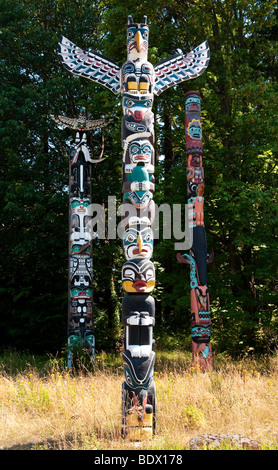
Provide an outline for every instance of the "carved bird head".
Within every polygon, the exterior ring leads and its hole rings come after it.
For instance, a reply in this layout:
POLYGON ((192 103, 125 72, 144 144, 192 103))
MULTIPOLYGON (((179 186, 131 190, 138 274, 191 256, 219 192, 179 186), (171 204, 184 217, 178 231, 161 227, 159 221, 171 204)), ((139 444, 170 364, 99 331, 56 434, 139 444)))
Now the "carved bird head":
POLYGON ((149 28, 147 24, 147 16, 144 16, 142 23, 134 23, 132 16, 128 15, 127 32, 127 60, 147 60, 148 52, 148 46, 149 28))

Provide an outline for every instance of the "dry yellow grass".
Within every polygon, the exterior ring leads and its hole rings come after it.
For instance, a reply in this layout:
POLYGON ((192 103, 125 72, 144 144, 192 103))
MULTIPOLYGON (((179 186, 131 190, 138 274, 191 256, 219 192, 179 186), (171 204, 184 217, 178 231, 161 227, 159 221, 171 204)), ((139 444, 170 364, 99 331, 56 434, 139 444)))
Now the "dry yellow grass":
MULTIPOLYGON (((0 425, 0 449, 73 449, 82 450, 129 449, 133 444, 121 438, 121 390, 123 375, 120 358, 111 366, 105 364, 106 355, 98 357, 95 372, 84 371, 74 375, 58 366, 53 366, 47 373, 41 374, 33 367, 28 367, 22 373, 12 374, 3 371, 0 377, 0 396, 1 402, 0 425)), ((188 441, 193 437, 203 433, 224 434, 238 434, 259 441, 264 449, 278 449, 278 368, 277 359, 272 359, 272 363, 267 365, 246 361, 235 362, 227 360, 218 364, 213 372, 204 374, 191 367, 190 359, 180 354, 173 355, 168 359, 166 355, 157 354, 157 365, 155 375, 158 404, 158 432, 150 442, 137 445, 137 449, 162 450, 179 450, 188 448, 188 441)))

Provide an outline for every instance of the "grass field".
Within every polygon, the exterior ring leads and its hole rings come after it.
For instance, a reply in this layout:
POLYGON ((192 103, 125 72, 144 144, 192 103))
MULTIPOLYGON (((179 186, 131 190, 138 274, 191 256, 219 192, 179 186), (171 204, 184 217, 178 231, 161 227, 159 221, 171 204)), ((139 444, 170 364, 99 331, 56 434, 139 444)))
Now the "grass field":
MULTIPOLYGON (((0 449, 22 450, 128 450, 135 444, 121 438, 121 388, 123 380, 122 360, 120 354, 112 356, 102 353, 97 356, 94 370, 89 371, 85 367, 77 373, 69 373, 61 360, 51 358, 44 363, 38 358, 12 352, 1 357, 0 382, 0 398, 1 402, 0 425, 0 449)), ((156 358, 155 377, 158 404, 157 425, 157 433, 152 440, 145 443, 137 443, 137 449, 160 450, 187 450, 189 439, 204 433, 223 434, 237 434, 259 441, 263 450, 278 450, 278 356, 256 360, 248 359, 235 361, 228 357, 216 357, 214 361, 214 371, 204 374, 192 367, 190 354, 157 352, 156 358)))

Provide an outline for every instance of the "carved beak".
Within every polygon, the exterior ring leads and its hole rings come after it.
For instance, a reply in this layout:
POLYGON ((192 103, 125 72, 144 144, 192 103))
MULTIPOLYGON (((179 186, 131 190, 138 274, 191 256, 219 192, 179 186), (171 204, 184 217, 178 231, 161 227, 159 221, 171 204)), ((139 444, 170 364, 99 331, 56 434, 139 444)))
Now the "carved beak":
POLYGON ((141 34, 138 30, 135 35, 134 40, 137 46, 137 52, 140 52, 142 43, 143 43, 143 39, 141 34))
POLYGON ((141 253, 143 244, 141 235, 139 233, 137 240, 137 245, 139 249, 139 253, 141 253))

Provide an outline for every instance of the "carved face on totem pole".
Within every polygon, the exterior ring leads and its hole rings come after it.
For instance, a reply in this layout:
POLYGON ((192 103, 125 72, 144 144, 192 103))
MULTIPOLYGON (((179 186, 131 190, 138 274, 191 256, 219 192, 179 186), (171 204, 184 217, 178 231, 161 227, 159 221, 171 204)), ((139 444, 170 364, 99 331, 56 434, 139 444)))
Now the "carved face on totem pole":
POLYGON ((202 155, 203 151, 202 144, 202 132, 200 118, 201 107, 201 103, 200 94, 194 90, 190 92, 186 93, 185 109, 186 115, 185 114, 186 137, 186 150, 188 157, 188 165, 193 167, 202 166, 202 155))
POLYGON ((91 241, 93 236, 93 232, 92 232, 90 223, 91 219, 85 212, 79 213, 74 212, 71 217, 70 240, 71 244, 72 243, 76 242, 80 244, 85 244, 91 241))
POLYGON ((154 149, 152 145, 148 139, 134 139, 129 145, 127 154, 125 159, 125 163, 128 163, 134 166, 139 163, 143 163, 146 165, 150 164, 154 165, 154 149))
POLYGON ((188 136, 194 140, 201 140, 202 137, 202 133, 200 120, 194 119, 191 120, 187 127, 187 132, 188 136))
MULTIPOLYGON (((131 176, 130 183, 130 187, 128 191, 124 193, 123 199, 128 200, 138 209, 146 209, 152 199, 153 195, 151 191, 154 188, 150 186, 149 176, 148 172, 144 166, 136 166, 133 170, 130 176, 131 176)), ((122 188, 125 190, 125 186, 122 188)))
POLYGON ((88 215, 88 209, 90 205, 90 199, 88 198, 71 198, 70 202, 71 212, 73 214, 79 214, 88 215))
POLYGON ((124 262, 122 269, 122 277, 123 287, 126 293, 149 293, 153 291, 155 284, 155 269, 153 264, 150 260, 140 259, 124 262))
POLYGON ((140 223, 140 219, 136 217, 130 219, 137 219, 138 223, 135 220, 135 223, 131 220, 131 222, 126 229, 124 234, 123 241, 123 247, 125 256, 127 260, 138 258, 148 259, 152 256, 153 248, 153 232, 151 228, 148 224, 144 223, 140 223))
POLYGON ((147 24, 147 16, 144 16, 142 23, 137 24, 133 22, 133 18, 129 14, 128 18, 127 31, 127 59, 132 61, 140 59, 141 60, 146 60, 148 55, 148 46, 149 32, 149 28, 147 24))
POLYGON ((188 92, 185 104, 185 108, 186 112, 200 112, 201 108, 201 100, 198 92, 188 92))
POLYGON ((122 105, 123 107, 124 115, 128 116, 132 116, 133 119, 137 122, 143 121, 147 114, 147 113, 151 111, 153 103, 153 94, 135 95, 128 93, 123 93, 122 105))
POLYGON ((210 326, 204 326, 198 325, 193 327, 192 327, 191 331, 192 339, 193 342, 201 344, 204 343, 209 343, 211 334, 210 326))

